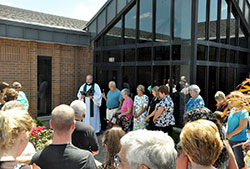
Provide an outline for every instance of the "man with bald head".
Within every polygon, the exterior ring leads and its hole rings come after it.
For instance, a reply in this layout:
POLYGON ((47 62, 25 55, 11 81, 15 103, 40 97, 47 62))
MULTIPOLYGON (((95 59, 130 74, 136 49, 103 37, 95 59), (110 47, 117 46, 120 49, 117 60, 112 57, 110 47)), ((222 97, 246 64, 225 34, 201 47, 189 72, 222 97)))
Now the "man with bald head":
POLYGON ((32 158, 31 163, 36 163, 42 169, 47 169, 51 168, 56 169, 95 169, 97 168, 94 159, 92 155, 89 151, 79 149, 71 144, 71 136, 75 128, 75 116, 74 111, 70 106, 64 105, 58 105, 52 112, 52 118, 50 121, 50 126, 54 131, 53 139, 51 144, 41 151, 37 152, 32 158))
POLYGON ((86 112, 85 116, 83 120, 84 123, 93 127, 96 133, 99 133, 101 129, 100 116, 100 112, 99 107, 101 106, 102 100, 102 94, 99 85, 95 83, 93 83, 93 76, 91 75, 87 75, 86 78, 86 83, 83 84, 80 88, 77 95, 78 99, 83 101, 86 105, 86 112))

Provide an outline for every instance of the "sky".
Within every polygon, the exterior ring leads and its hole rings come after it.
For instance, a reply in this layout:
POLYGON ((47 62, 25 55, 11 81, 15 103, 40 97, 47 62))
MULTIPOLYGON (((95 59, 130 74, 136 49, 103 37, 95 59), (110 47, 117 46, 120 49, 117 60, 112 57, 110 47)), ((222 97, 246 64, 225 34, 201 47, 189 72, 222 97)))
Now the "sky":
POLYGON ((21 8, 36 11, 51 14, 68 17, 82 20, 89 21, 98 11, 107 1, 108 0, 0 0, 0 4, 5 5, 21 8))

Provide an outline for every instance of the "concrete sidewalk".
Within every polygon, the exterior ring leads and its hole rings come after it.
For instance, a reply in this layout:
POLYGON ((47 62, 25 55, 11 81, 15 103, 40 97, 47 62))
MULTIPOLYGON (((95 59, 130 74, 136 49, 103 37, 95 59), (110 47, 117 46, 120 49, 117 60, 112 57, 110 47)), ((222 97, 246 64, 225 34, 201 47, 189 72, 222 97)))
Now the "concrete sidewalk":
POLYGON ((102 138, 105 131, 101 131, 97 136, 99 145, 99 154, 95 155, 94 157, 96 161, 97 166, 101 165, 104 161, 105 163, 105 158, 106 152, 103 146, 102 145, 102 138))

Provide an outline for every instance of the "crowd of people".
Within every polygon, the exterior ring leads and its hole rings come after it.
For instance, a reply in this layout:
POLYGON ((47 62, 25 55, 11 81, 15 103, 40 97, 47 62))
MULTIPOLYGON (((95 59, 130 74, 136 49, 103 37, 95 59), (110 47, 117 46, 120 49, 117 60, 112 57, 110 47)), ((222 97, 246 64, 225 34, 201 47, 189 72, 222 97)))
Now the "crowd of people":
POLYGON ((171 88, 169 84, 145 89, 141 84, 137 86, 137 94, 132 99, 129 88, 125 88, 120 91, 113 80, 108 83, 109 90, 107 94, 101 91, 99 85, 93 82, 93 77, 88 75, 84 84, 80 88, 77 95, 78 99, 73 101, 70 105, 61 104, 55 107, 51 113, 50 128, 54 131, 52 143, 37 153, 30 148, 29 137, 35 124, 28 112, 28 101, 24 93, 20 90, 22 86, 19 82, 13 82, 12 87, 4 82, 0 84, 1 93, 0 98, 1 107, 0 116, 0 169, 7 169, 11 168, 74 169, 176 169, 241 169, 250 168, 250 144, 248 132, 249 125, 250 97, 248 92, 250 79, 246 80, 238 89, 226 95, 222 91, 218 91, 215 96, 217 110, 213 112, 206 107, 200 92, 200 88, 195 84, 189 85, 183 76, 178 87, 183 86, 177 90, 191 96, 186 103, 183 118, 184 127, 181 131, 178 139, 173 140, 173 134, 176 121, 174 111, 174 103, 170 95, 171 88), (103 134, 102 145, 106 153, 105 160, 101 165, 97 165, 94 156, 99 153, 100 148, 96 133, 101 132, 100 113, 102 99, 106 100, 106 120, 109 125, 103 134), (28 152, 29 156, 24 159, 23 151, 28 152), (147 95, 145 91, 150 89, 152 96, 147 95))

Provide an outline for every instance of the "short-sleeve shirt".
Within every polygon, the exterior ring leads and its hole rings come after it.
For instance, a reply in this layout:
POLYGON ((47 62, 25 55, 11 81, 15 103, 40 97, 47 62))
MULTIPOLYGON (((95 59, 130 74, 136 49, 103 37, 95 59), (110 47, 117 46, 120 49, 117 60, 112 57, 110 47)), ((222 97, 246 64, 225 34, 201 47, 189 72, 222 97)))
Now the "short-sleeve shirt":
MULTIPOLYGON (((228 134, 232 133, 235 129, 239 127, 240 120, 243 119, 247 118, 248 120, 249 116, 249 113, 245 109, 241 111, 235 113, 235 109, 233 109, 235 108, 231 109, 230 114, 228 118, 228 134)), ((232 136, 231 141, 244 141, 248 139, 247 130, 247 123, 245 127, 240 133, 239 133, 236 135, 232 136)))
POLYGON ((82 122, 78 121, 76 121, 75 129, 72 135, 72 144, 77 147, 81 149, 87 150, 91 152, 94 151, 98 151, 99 149, 99 147, 97 137, 93 128, 90 126, 82 122))
POLYGON ((95 164, 94 158, 90 152, 85 150, 80 149, 76 147, 71 144, 51 144, 45 148, 41 151, 38 152, 32 157, 31 164, 35 163, 36 164, 42 169, 97 169, 96 162, 95 164))
POLYGON ((116 91, 111 91, 110 89, 107 95, 107 100, 106 104, 107 108, 114 108, 119 107, 120 103, 120 100, 123 100, 121 93, 119 89, 114 90, 116 91))
POLYGON ((22 103, 26 106, 29 106, 29 103, 27 98, 24 92, 23 91, 19 91, 18 97, 17 100, 18 101, 22 103))
POLYGON ((195 108, 200 107, 204 107, 205 105, 203 98, 199 95, 194 99, 191 97, 188 101, 186 105, 186 112, 187 112, 195 108))
POLYGON ((168 95, 164 97, 160 102, 160 103, 157 104, 156 109, 157 110, 160 108, 158 107, 163 107, 164 109, 162 113, 156 120, 155 126, 159 127, 163 127, 175 125, 175 119, 173 114, 174 110, 174 104, 170 96, 168 95))
MULTIPOLYGON (((132 110, 133 104, 133 100, 131 98, 127 98, 129 99, 124 100, 121 108, 121 113, 123 113, 127 112, 128 108, 131 108, 132 110)), ((127 118, 134 116, 132 115, 132 111, 131 109, 131 113, 125 116, 127 117, 129 117, 127 118)))
MULTIPOLYGON (((136 115, 140 113, 143 108, 147 108, 148 107, 148 103, 149 101, 148 96, 144 95, 141 96, 137 95, 136 95, 134 99, 135 113, 136 115)), ((145 111, 144 114, 146 111, 145 109, 145 111)))

